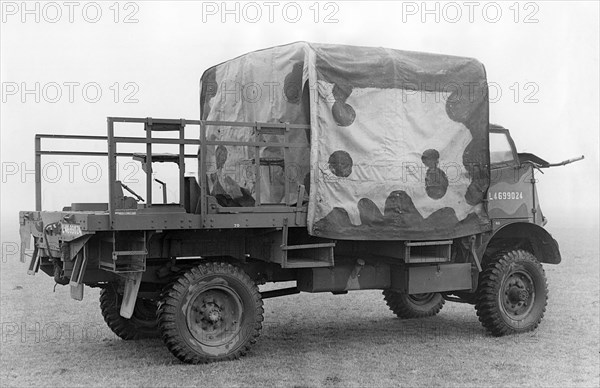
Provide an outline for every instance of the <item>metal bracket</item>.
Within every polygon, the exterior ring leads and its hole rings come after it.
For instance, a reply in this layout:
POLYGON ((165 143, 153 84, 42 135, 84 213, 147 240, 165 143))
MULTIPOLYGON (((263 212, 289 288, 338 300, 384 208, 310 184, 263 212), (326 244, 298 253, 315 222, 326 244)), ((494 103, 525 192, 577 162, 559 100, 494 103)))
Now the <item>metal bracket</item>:
POLYGON ((470 241, 471 245, 470 248, 471 254, 476 265, 478 269, 478 272, 482 272, 482 269, 481 264, 476 252, 475 245, 476 240, 476 236, 472 235, 471 237, 470 235, 470 241))

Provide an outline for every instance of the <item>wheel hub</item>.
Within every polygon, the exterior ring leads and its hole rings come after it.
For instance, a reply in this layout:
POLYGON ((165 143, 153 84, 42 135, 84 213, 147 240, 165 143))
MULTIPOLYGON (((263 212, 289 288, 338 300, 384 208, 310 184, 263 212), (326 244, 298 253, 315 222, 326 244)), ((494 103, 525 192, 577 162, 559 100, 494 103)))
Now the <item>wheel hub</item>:
POLYGON ((511 287, 509 291, 508 292, 508 296, 509 300, 513 303, 518 303, 527 300, 529 296, 529 292, 527 290, 518 288, 519 287, 511 287))
POLYGON ((520 319, 524 317, 528 314, 532 307, 535 296, 533 281, 529 275, 523 272, 514 272, 508 276, 504 284, 504 291, 502 297, 502 306, 507 313, 515 319, 520 319))
POLYGON ((216 305, 212 303, 210 303, 205 307, 203 317, 204 315, 204 319, 212 323, 215 323, 221 320, 221 309, 216 305))
POLYGON ((227 286, 216 286, 199 293, 188 307, 188 327, 193 337, 202 344, 210 346, 219 346, 229 341, 237 335, 242 315, 241 301, 233 289, 227 286))

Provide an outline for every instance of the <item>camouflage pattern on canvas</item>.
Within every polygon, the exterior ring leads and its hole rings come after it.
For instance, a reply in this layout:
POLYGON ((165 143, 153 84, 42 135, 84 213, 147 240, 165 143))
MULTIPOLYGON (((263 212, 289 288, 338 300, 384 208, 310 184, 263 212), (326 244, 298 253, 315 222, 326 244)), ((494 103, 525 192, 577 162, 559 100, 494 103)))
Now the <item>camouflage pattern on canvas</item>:
MULTIPOLYGON (((376 48, 318 44, 300 42, 247 54, 209 69, 203 76, 201 90, 202 119, 215 120, 311 123, 310 134, 295 132, 296 140, 310 143, 310 159, 305 150, 297 150, 291 157, 293 171, 272 171, 273 167, 261 174, 261 202, 280 202, 282 179, 289 179, 292 186, 304 183, 309 196, 307 221, 310 234, 327 238, 377 240, 454 238, 488 230, 490 225, 483 205, 484 195, 489 185, 488 112, 487 85, 483 65, 473 59, 376 48)), ((215 166, 209 177, 210 194, 220 195, 222 206, 245 206, 253 204, 257 184, 242 166, 254 157, 250 148, 222 146, 206 155, 208 163, 215 166)), ((208 138, 250 140, 256 135, 239 129, 217 128, 208 131, 208 138)), ((282 151, 265 148, 260 153, 277 156, 282 151)))

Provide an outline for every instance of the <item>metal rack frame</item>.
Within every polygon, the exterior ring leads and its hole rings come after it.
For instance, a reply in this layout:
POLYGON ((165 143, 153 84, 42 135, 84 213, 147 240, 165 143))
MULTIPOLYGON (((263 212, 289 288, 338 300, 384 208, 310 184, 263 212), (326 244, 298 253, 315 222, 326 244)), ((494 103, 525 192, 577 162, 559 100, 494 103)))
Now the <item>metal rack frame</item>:
MULTIPOLYGON (((113 224, 116 209, 115 196, 116 192, 115 183, 117 179, 117 157, 133 157, 135 153, 127 152, 118 152, 117 144, 145 144, 146 148, 145 168, 146 178, 146 207, 152 207, 152 165, 153 159, 152 148, 153 144, 170 144, 179 146, 178 156, 179 174, 179 205, 184 207, 185 185, 185 158, 198 159, 200 154, 199 170, 200 202, 200 214, 203 221, 208 211, 208 200, 207 163, 206 158, 208 146, 239 146, 254 147, 254 165, 256 169, 256 201, 254 207, 235 207, 235 213, 264 213, 267 209, 261 209, 260 194, 260 147, 283 147, 283 166, 289 165, 289 149, 309 147, 308 143, 293 143, 289 141, 289 130, 310 130, 310 125, 280 123, 239 122, 172 119, 107 117, 107 136, 35 134, 35 185, 36 211, 42 211, 42 174, 41 160, 43 155, 108 156, 108 210, 110 226, 113 224), (207 140, 206 131, 208 126, 224 127, 251 128, 258 134, 263 132, 270 133, 277 132, 284 137, 284 142, 215 140, 207 140), (107 141, 107 152, 91 151, 42 150, 42 139, 55 139, 107 141), (115 136, 115 123, 139 123, 144 125, 145 136, 115 136), (200 139, 185 139, 185 128, 189 125, 198 125, 200 129, 200 139), (153 132, 168 132, 179 132, 178 138, 155 137, 153 132), (199 154, 185 154, 185 145, 199 145, 199 154)), ((285 207, 290 206, 290 190, 289 179, 285 179, 285 207)), ((273 211, 280 213, 280 209, 272 207, 273 211)))

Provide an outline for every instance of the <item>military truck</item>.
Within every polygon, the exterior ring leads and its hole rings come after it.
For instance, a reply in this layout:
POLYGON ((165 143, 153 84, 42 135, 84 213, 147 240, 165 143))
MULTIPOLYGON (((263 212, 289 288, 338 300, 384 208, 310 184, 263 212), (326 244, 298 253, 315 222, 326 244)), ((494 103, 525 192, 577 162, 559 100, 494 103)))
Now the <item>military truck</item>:
POLYGON ((63 285, 69 285, 72 299, 83 300, 84 285, 101 288, 100 303, 103 316, 110 329, 125 341, 160 336, 171 352, 186 364, 235 359, 247 353, 260 335, 263 318, 263 299, 305 292, 343 294, 353 290, 383 289, 383 298, 394 314, 403 319, 428 317, 439 313, 446 301, 474 304, 481 324, 495 336, 534 330, 542 320, 548 300, 547 282, 542 264, 558 264, 561 260, 558 244, 547 231, 536 190, 535 171, 583 158, 552 164, 532 154, 518 153, 507 129, 490 123, 485 67, 475 59, 386 49, 299 42, 246 54, 206 70, 200 80, 200 116, 199 120, 108 117, 107 136, 35 135, 36 211, 20 211, 21 252, 31 251, 28 273, 44 272, 63 285), (42 210, 42 155, 107 156, 108 201, 104 203, 72 202, 59 211, 42 210), (117 161, 132 158, 143 165, 145 185, 136 189, 118 179, 117 161), (152 170, 157 163, 173 163, 178 169, 177 201, 168 202, 164 180, 152 170), (47 150, 41 144, 47 138, 76 140, 77 150, 47 150), (90 140, 106 142, 106 151, 82 151, 81 143, 90 140), (259 284, 295 281, 295 285, 260 291, 259 284), (169 146, 178 152, 157 153, 158 146, 169 146), (162 200, 152 197, 157 188, 163 188, 162 200), (189 128, 196 128, 200 136, 189 136, 189 128))

